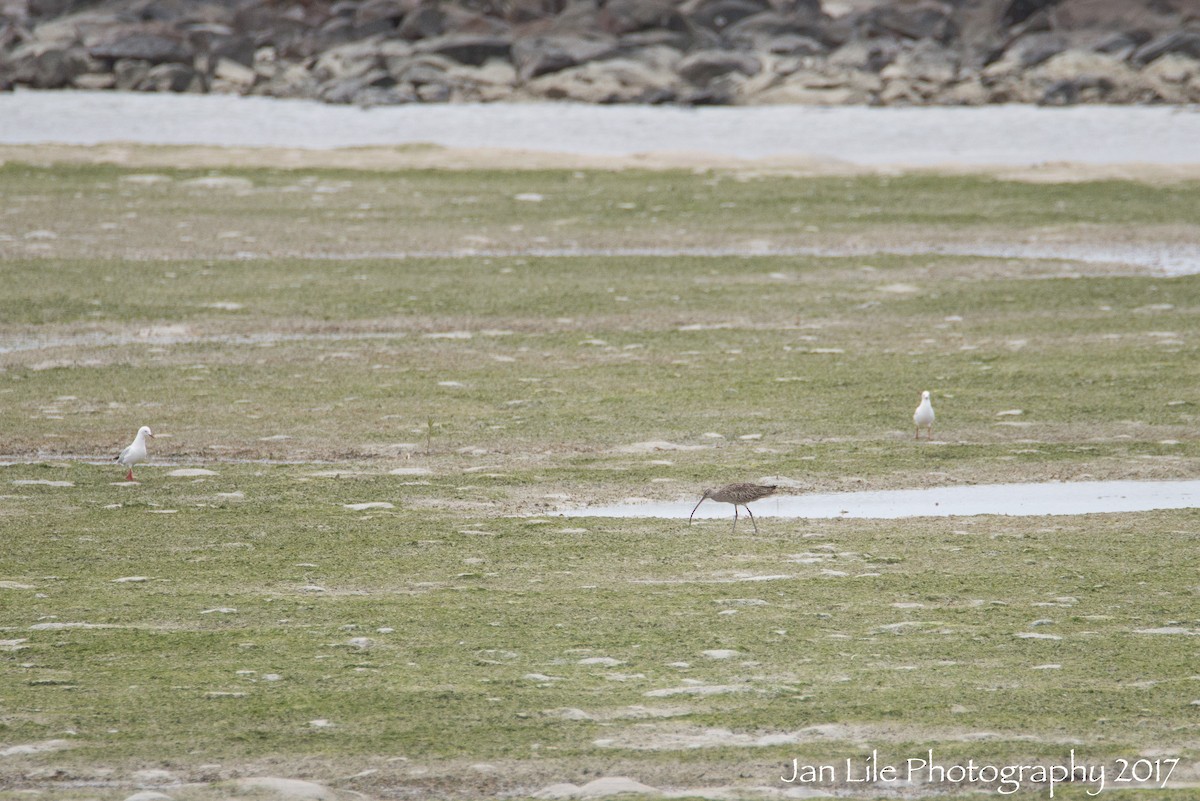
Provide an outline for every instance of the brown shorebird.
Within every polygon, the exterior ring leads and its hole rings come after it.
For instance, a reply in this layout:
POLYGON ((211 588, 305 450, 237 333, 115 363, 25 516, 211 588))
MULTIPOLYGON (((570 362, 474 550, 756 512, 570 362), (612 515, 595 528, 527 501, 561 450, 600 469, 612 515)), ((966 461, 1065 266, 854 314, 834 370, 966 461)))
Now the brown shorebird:
POLYGON ((747 504, 764 498, 776 492, 778 488, 776 485, 763 485, 751 483, 733 483, 714 489, 707 489, 689 517, 689 526, 698 507, 706 499, 710 499, 720 502, 733 504, 735 512, 733 527, 735 532, 738 516, 738 505, 746 508, 757 533, 757 524, 747 504))

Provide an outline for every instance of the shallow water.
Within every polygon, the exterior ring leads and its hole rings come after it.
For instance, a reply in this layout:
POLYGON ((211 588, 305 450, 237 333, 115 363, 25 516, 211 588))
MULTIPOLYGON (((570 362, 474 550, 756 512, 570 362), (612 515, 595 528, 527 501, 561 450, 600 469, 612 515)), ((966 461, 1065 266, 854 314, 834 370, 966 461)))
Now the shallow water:
POLYGON ((1196 109, 1161 106, 1078 106, 1064 109, 1023 106, 900 108, 787 106, 743 107, 596 106, 571 103, 511 103, 395 106, 366 109, 307 101, 212 95, 61 91, 0 93, 0 144, 56 143, 90 145, 111 142, 322 149, 379 145, 433 144, 457 148, 500 148, 602 156, 692 152, 739 158, 795 157, 876 166, 992 165, 1028 166, 1051 162, 1095 164, 1192 164, 1199 161, 1200 115, 1196 109))
MULTIPOLYGON (((1133 267, 1170 276, 1200 274, 1200 245, 1175 243, 1153 245, 1123 244, 1037 243, 1015 242, 1006 243, 980 242, 970 244, 942 243, 896 246, 848 243, 841 245, 815 247, 803 246, 752 246, 717 248, 644 247, 630 248, 558 248, 490 249, 462 248, 444 251, 396 251, 346 252, 334 254, 297 254, 319 260, 401 259, 412 258, 496 258, 523 257, 564 258, 602 257, 701 258, 759 257, 764 256, 789 257, 804 256, 827 257, 865 256, 873 254, 975 256, 993 258, 1072 261, 1100 265, 1111 264, 1124 268, 1133 267)), ((246 258, 259 258, 259 254, 249 254, 246 258)))
MULTIPOLYGON (((1200 507, 1200 480, 1176 481, 1114 481, 1029 483, 959 486, 921 489, 773 496, 750 506, 756 518, 763 517, 814 519, 856 518, 884 519, 989 515, 1030 516, 1130 512, 1200 507)), ((565 517, 686 518, 699 498, 674 502, 639 502, 561 511, 565 517)), ((730 505, 706 500, 698 509, 695 518, 734 518, 730 505)))

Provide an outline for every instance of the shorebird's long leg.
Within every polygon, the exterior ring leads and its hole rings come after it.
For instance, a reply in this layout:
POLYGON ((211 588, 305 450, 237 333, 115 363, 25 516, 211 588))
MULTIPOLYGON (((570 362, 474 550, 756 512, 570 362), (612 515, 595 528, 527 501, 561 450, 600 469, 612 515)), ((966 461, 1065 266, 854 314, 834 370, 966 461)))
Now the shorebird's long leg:
POLYGON ((736 525, 738 518, 738 508, 736 504, 734 506, 735 512, 735 516, 734 518, 732 531, 735 532, 736 530, 736 525))
POLYGON ((920 427, 918 424, 915 428, 914 440, 915 439, 919 439, 919 435, 920 427))
POLYGON ((751 519, 754 525, 754 529, 756 534, 758 533, 756 521, 748 505, 745 505, 747 512, 751 519))
POLYGON ((126 480, 129 481, 135 481, 132 471, 131 467, 127 473, 126 480))

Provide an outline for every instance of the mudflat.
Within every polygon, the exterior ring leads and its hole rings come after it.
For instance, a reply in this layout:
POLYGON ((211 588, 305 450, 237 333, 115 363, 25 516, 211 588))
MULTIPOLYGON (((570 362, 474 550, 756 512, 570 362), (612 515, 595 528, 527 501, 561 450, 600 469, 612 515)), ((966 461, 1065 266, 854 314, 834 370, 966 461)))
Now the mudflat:
MULTIPOLYGON (((439 163, 369 161, 370 152, 34 146, 4 149, 0 178, 0 361, 1 693, 0 796, 123 799, 148 788, 182 800, 269 793, 350 798, 606 797, 624 792, 768 798, 799 790, 878 797, 895 786, 858 780, 871 751, 896 764, 934 752, 943 764, 1027 765, 1025 793, 1045 795, 1033 767, 1082 761, 1107 767, 1108 792, 1139 786, 1139 798, 1194 792, 1197 522, 1195 509, 1071 516, 759 521, 759 532, 725 520, 569 518, 562 509, 635 499, 695 502, 704 488, 734 481, 784 483, 795 493, 1037 481, 1195 478, 1200 281, 1194 274, 1200 183, 1082 174, 1043 184, 992 173, 767 170, 719 164, 478 163, 438 150, 439 163), (107 461, 144 424, 156 433, 135 484, 107 461), (913 441, 912 412, 924 389, 938 411, 934 439, 913 441), (836 765, 833 780, 784 781, 804 766, 836 765), (1120 785, 1121 764, 1155 767, 1157 775, 1120 785)), ((990 786, 920 777, 905 792, 942 797, 990 786)), ((1054 797, 1079 798, 1097 785, 1077 782, 1054 797)))

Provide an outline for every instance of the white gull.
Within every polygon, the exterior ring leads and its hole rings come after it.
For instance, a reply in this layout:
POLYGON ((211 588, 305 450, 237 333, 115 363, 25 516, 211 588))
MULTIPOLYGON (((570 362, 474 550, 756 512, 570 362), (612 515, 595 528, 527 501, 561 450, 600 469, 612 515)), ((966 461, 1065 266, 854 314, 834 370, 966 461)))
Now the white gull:
POLYGON ((915 438, 919 438, 920 429, 925 428, 927 431, 927 437, 932 439, 932 429, 935 418, 934 411, 930 399, 930 391, 923 391, 920 403, 914 413, 913 418, 916 429, 915 434, 915 438))
POLYGON ((147 459, 146 437, 155 438, 150 428, 143 425, 138 431, 133 442, 121 451, 119 455, 114 457, 114 461, 128 468, 126 481, 134 481, 132 467, 136 464, 143 462, 147 459))

